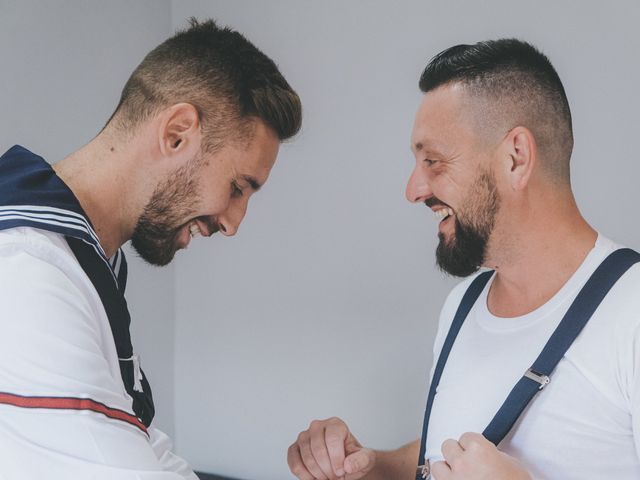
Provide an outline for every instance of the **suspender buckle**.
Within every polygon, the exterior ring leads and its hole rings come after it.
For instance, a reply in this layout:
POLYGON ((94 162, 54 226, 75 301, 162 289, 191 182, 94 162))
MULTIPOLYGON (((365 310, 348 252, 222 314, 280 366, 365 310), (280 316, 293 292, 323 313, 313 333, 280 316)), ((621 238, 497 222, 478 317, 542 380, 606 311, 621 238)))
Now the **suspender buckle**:
POLYGON ((416 479, 418 479, 431 480, 430 463, 428 459, 424 465, 420 465, 417 467, 416 474, 416 479))
POLYGON ((546 385, 550 383, 550 379, 549 376, 541 374, 535 371, 530 368, 525 372, 524 376, 540 384, 539 389, 542 390, 546 385))

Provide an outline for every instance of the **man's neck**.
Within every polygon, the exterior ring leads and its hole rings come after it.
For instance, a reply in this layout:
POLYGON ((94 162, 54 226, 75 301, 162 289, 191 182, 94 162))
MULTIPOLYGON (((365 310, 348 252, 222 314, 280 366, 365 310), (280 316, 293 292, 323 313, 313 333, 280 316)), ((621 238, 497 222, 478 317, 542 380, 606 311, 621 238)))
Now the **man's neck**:
POLYGON ((502 245, 506 253, 498 256, 494 265, 497 273, 488 297, 488 308, 494 315, 502 317, 513 317, 523 315, 537 309, 553 297, 576 271, 594 246, 597 238, 597 232, 582 218, 572 197, 569 202, 550 202, 546 205, 565 205, 564 209, 546 207, 529 213, 519 229, 502 245))
POLYGON ((135 225, 132 221, 132 200, 129 194, 130 190, 128 186, 130 182, 124 168, 128 163, 121 158, 128 153, 111 146, 104 138, 98 137, 88 144, 55 164, 53 167, 56 173, 74 193, 92 223, 102 247, 109 258, 130 238, 135 225))

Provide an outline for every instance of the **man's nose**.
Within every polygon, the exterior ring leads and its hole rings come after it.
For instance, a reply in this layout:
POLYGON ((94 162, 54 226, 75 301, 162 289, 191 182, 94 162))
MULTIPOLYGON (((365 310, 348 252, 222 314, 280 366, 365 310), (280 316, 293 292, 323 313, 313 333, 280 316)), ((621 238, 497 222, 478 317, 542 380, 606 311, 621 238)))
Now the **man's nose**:
POLYGON ((241 202, 232 203, 223 214, 219 215, 217 220, 221 233, 226 236, 235 236, 240 225, 245 216, 248 204, 248 199, 241 202))
POLYGON ((422 170, 420 166, 416 166, 412 172, 407 184, 405 194, 408 201, 412 203, 423 202, 434 195, 428 183, 427 175, 422 170))

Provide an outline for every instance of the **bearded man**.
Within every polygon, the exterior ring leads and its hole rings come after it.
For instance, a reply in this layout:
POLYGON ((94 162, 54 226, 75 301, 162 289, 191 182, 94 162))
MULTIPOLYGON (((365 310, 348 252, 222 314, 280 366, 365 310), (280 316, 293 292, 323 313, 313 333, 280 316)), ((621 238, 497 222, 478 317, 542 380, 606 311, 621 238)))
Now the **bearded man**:
POLYGON ((272 61, 239 33, 211 22, 191 21, 191 25, 151 51, 128 79, 115 112, 99 135, 79 150, 51 167, 44 159, 17 145, 0 157, 0 301, 3 311, 0 333, 0 477, 10 479, 128 479, 167 480, 198 479, 185 462, 171 453, 169 438, 151 426, 154 410, 150 387, 129 337, 129 315, 124 295, 127 269, 121 246, 129 240, 142 258, 153 265, 165 265, 196 236, 234 235, 244 217, 250 196, 264 184, 275 162, 280 142, 296 134, 301 124, 301 102, 272 61))
POLYGON ((573 142, 570 108, 560 78, 546 56, 526 42, 510 39, 454 46, 434 57, 419 79, 423 97, 415 119, 411 145, 416 162, 406 189, 407 200, 427 205, 439 220, 437 263, 446 273, 470 277, 452 290, 443 307, 434 348, 434 362, 422 438, 390 453, 364 448, 341 419, 314 421, 288 449, 289 468, 301 480, 346 478, 370 480, 424 478, 443 480, 496 480, 613 478, 628 480, 640 478, 640 272, 638 253, 620 247, 591 227, 580 214, 571 189, 569 164, 573 142), (489 270, 472 276, 482 266, 489 270))

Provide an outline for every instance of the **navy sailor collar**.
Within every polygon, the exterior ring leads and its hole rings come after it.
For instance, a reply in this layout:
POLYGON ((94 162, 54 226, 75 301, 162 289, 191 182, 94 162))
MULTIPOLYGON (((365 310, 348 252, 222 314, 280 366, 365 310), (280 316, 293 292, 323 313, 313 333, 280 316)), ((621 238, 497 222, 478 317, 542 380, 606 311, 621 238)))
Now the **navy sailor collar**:
POLYGON ((0 230, 22 226, 27 226, 50 231, 81 240, 92 246, 96 253, 109 267, 114 279, 123 293, 126 282, 126 273, 119 267, 126 267, 121 248, 111 259, 107 258, 91 222, 71 189, 58 177, 52 167, 41 157, 21 146, 17 145, 7 151, 0 159, 0 230))

